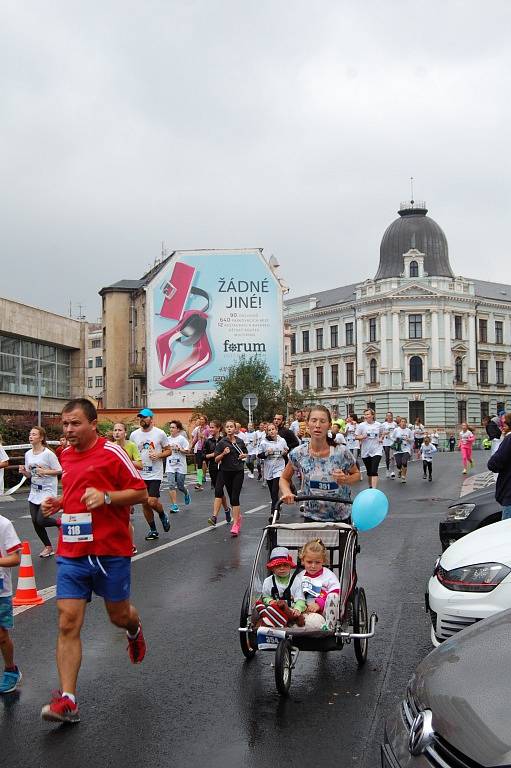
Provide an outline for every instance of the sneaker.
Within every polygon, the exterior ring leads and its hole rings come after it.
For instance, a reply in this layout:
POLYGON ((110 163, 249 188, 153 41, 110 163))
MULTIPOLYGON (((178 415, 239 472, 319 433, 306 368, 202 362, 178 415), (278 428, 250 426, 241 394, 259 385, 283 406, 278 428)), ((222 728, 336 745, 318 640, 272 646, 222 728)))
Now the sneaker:
POLYGON ((401 483, 406 483, 406 479, 403 475, 401 478, 401 483))
MULTIPOLYGON (((177 513, 181 510, 179 510, 179 506, 176 504, 172 504, 169 511, 171 513, 177 513)), ((169 523, 169 527, 170 529, 170 525, 169 523)), ((163 524, 163 521, 162 522, 163 524)))
POLYGON ((395 472, 392 471, 390 475, 391 479, 394 479, 396 475, 395 476, 395 472))
POLYGON ((152 529, 150 529, 150 530, 146 536, 145 535, 145 540, 147 541, 159 539, 159 535, 157 531, 152 529))
POLYGON ((194 487, 194 489, 198 491, 202 491, 203 489, 203 488, 202 484, 195 484, 194 487))
POLYGON ((53 546, 45 546, 41 552, 39 553, 39 557, 43 558, 47 558, 52 556, 54 555, 54 551, 52 547, 53 546))
POLYGON ((425 473, 423 476, 423 479, 427 479, 427 477, 425 473))
POLYGON ((128 643, 127 648, 130 660, 134 665, 142 662, 145 656, 146 650, 146 644, 141 625, 140 622, 136 638, 131 638, 126 632, 128 643))
POLYGON ((211 515, 208 519, 208 525, 212 526, 216 526, 217 522, 217 518, 215 515, 211 515))
POLYGON ((79 710, 77 704, 67 697, 62 695, 61 691, 57 691, 52 694, 51 702, 43 707, 41 711, 41 716, 43 720, 53 722, 76 723, 80 722, 79 710))
POLYGON ((224 510, 225 514, 226 521, 229 525, 231 523, 232 519, 232 514, 231 516, 232 511, 230 507, 228 507, 227 510, 224 510))
POLYGON ((240 523, 239 518, 232 526, 230 532, 230 533, 232 537, 236 537, 239 535, 240 531, 240 523))
POLYGON ((432 477, 430 477, 428 479, 430 483, 432 481, 432 477))
POLYGON ((3 675, 0 681, 0 694, 7 694, 15 691, 22 679, 22 674, 20 670, 16 667, 16 671, 4 671, 3 675))
POLYGON ((465 469, 463 469, 462 472, 462 474, 467 474, 467 470, 465 469))
POLYGON ((138 553, 138 549, 137 549, 136 545, 133 545, 132 550, 132 556, 134 556, 138 553))
MULTIPOLYGON (((170 521, 167 515, 164 512, 164 514, 160 516, 160 518, 162 525, 164 531, 167 532, 170 530, 170 521)), ((180 510, 178 509, 177 509, 178 512, 180 510)))
POLYGON ((253 479, 254 479, 254 474, 250 472, 246 473, 248 474, 248 478, 253 479))
POLYGON ((188 491, 186 491, 184 498, 184 502, 187 507, 191 502, 191 498, 190 495, 188 491))

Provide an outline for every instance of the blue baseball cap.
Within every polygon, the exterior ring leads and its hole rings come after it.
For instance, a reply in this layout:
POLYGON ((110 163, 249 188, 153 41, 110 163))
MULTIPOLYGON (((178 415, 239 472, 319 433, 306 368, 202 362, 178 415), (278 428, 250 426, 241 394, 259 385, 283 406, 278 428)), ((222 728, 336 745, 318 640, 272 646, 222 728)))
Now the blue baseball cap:
POLYGON ((155 415, 154 414, 149 408, 143 408, 137 415, 137 417, 151 418, 155 415))

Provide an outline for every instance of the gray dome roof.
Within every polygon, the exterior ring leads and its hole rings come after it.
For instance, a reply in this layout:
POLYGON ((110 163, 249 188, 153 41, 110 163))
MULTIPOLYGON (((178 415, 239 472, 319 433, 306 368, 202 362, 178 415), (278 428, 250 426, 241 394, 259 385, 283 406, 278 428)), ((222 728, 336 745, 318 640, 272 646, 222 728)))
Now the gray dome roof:
POLYGON ((380 260, 376 280, 385 278, 401 276, 404 271, 404 265, 403 254, 414 248, 425 254, 424 265, 424 271, 431 276, 454 276, 449 263, 447 239, 441 227, 432 219, 428 217, 425 203, 417 203, 413 202, 401 205, 398 218, 391 223, 384 233, 380 247, 380 260))

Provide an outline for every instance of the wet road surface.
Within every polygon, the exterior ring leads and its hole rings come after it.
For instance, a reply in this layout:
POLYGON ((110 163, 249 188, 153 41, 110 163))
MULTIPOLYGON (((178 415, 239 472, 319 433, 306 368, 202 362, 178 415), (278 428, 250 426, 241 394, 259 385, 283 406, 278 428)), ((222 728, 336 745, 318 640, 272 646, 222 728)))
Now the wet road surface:
MULTIPOLYGON (((418 662, 431 650, 428 619, 424 611, 424 588, 439 551, 438 524, 450 499, 458 497, 461 481, 459 454, 442 454, 436 457, 433 484, 422 480, 422 464, 412 463, 406 486, 380 476, 380 488, 389 495, 391 510, 387 520, 377 529, 360 535, 359 583, 366 588, 369 610, 379 613, 376 637, 370 642, 368 663, 359 671, 352 646, 330 654, 300 653, 288 700, 282 700, 275 691, 271 653, 260 653, 249 663, 241 655, 237 630, 241 603, 260 535, 270 513, 266 487, 246 478, 242 496, 242 509, 247 510, 240 538, 232 541, 226 525, 189 536, 205 528, 212 496, 209 489, 193 496, 191 507, 172 517, 172 531, 153 543, 142 540, 146 530, 140 507, 134 515, 139 554, 132 567, 133 599, 142 616, 149 652, 140 667, 129 664, 124 633, 108 624, 102 601, 95 598, 88 608, 83 634, 83 659, 78 692, 82 722, 76 726, 56 726, 39 721, 40 708, 58 686, 54 658, 56 631, 56 604, 54 598, 17 616, 14 632, 16 659, 24 675, 20 691, 0 698, 0 737, 2 764, 10 767, 59 766, 82 768, 125 765, 223 768, 232 766, 267 767, 293 764, 371 767, 379 765, 379 744, 385 712, 401 699, 408 679, 418 662), (177 542, 148 556, 139 556, 169 542, 177 542)), ((0 506, 0 512, 15 522, 19 537, 32 543, 38 590, 55 585, 55 562, 37 558, 39 550, 23 498, 0 506)), ((301 521, 297 508, 286 507, 284 521, 301 521)))

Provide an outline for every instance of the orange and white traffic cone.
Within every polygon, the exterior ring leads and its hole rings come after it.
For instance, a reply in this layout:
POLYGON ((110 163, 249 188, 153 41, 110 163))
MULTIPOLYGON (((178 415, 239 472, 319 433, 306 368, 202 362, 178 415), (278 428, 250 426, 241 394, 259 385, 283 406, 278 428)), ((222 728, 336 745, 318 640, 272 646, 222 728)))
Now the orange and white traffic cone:
POLYGON ((35 581, 35 577, 29 542, 24 540, 22 543, 22 551, 21 562, 19 570, 16 595, 13 599, 13 606, 32 605, 37 605, 44 602, 43 598, 38 594, 35 581))

